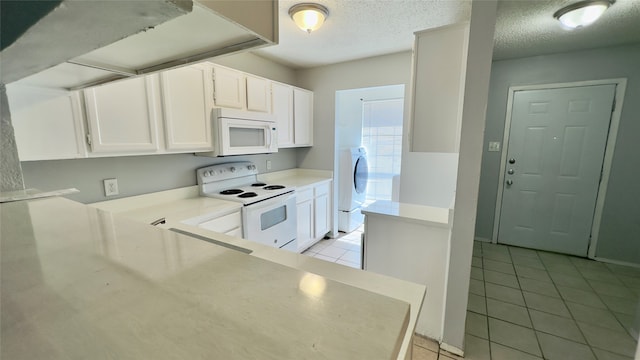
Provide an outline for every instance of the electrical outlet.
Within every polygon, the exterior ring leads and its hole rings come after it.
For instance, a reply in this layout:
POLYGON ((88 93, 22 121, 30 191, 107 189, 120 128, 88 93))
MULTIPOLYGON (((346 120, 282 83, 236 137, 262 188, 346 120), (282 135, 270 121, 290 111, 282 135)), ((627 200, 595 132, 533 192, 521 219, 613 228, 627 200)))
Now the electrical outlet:
POLYGON ((269 170, 272 168, 272 164, 271 160, 266 160, 266 169, 269 170))
POLYGON ((115 178, 111 178, 113 179, 106 179, 104 180, 104 184, 105 196, 114 196, 119 194, 117 179, 115 178))
POLYGON ((500 142, 496 142, 492 141, 493 142, 489 142, 489 144, 488 151, 492 152, 496 152, 500 151, 500 142))

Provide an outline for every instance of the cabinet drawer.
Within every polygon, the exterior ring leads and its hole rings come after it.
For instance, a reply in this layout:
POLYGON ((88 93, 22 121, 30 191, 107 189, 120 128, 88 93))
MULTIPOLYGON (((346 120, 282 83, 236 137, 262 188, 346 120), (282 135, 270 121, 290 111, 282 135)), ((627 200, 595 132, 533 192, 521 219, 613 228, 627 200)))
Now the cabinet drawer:
POLYGON ((222 233, 228 232, 236 228, 241 227, 241 217, 240 212, 236 212, 230 214, 213 219, 202 223, 197 226, 204 229, 205 229, 222 233))
POLYGON ((308 188, 298 191, 296 191, 296 197, 297 203, 301 203, 305 201, 309 200, 313 198, 313 188, 308 188))
POLYGON ((315 197, 317 197, 329 193, 330 185, 329 183, 325 183, 315 186, 314 191, 315 189, 315 197))

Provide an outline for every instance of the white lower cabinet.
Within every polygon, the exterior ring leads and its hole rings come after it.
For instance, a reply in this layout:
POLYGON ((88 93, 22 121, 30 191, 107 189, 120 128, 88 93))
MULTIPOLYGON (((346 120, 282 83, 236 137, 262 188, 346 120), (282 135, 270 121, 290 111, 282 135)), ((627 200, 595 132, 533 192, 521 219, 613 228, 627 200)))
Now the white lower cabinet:
POLYGON ((330 204, 331 194, 331 182, 324 182, 311 185, 307 187, 297 190, 297 230, 298 252, 302 252, 323 238, 331 229, 331 208, 330 204))
POLYGON ((313 188, 310 188, 297 192, 297 231, 298 251, 301 252, 312 245, 314 242, 314 209, 313 188))
POLYGON ((21 161, 83 158, 87 156, 84 137, 83 124, 83 115, 79 93, 62 90, 23 86, 10 84, 7 88, 7 94, 19 157, 21 161))
POLYGON ((330 213, 331 211, 329 193, 330 195, 330 183, 323 183, 314 187, 314 238, 318 240, 322 239, 330 230, 330 213))

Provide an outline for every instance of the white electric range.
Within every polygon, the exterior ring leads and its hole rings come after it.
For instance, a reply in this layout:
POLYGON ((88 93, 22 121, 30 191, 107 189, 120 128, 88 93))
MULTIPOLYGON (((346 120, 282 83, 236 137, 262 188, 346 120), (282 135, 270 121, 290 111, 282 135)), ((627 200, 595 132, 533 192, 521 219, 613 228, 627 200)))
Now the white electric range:
POLYGON ((267 245, 295 252, 297 251, 297 227, 295 189, 281 185, 261 183, 257 179, 258 169, 253 163, 244 161, 218 164, 197 169, 196 175, 201 197, 205 196, 242 203, 243 238, 267 245))

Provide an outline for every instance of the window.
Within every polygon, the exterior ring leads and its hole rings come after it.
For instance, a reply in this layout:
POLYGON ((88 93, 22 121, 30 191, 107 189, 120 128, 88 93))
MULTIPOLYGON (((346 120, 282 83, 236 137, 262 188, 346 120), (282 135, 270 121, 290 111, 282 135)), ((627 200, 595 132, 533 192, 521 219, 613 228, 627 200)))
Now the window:
POLYGON ((403 99, 387 99, 389 100, 363 101, 362 138, 362 144, 367 150, 369 169, 369 178, 367 186, 367 201, 384 200, 391 200, 392 192, 392 180, 394 176, 400 174, 402 146, 403 99))

